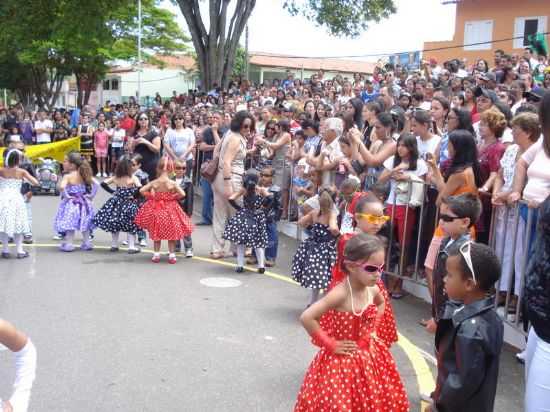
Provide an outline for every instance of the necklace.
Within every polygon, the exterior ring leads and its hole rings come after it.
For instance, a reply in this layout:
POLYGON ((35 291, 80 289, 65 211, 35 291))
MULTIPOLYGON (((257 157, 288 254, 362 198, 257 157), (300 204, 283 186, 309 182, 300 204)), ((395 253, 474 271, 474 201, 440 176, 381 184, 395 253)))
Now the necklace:
POLYGON ((367 292, 366 303, 362 310, 360 312, 356 312, 354 302, 352 289, 351 284, 349 278, 349 274, 347 278, 347 283, 350 291, 351 301, 352 311, 353 315, 358 316, 362 316, 366 309, 368 308, 369 304, 369 294, 368 289, 367 287, 367 292))

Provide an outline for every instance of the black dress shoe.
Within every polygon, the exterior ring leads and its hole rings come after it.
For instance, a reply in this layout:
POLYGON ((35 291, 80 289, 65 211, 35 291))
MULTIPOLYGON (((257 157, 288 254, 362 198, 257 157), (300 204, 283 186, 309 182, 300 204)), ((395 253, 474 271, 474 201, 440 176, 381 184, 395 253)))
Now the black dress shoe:
POLYGON ((244 272, 244 268, 239 266, 237 268, 236 266, 235 272, 238 273, 242 273, 244 272))

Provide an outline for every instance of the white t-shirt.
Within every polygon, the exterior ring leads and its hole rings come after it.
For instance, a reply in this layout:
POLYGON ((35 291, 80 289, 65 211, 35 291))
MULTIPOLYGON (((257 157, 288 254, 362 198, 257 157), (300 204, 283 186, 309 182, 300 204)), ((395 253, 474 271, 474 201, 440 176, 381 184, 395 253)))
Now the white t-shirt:
MULTIPOLYGON (((53 124, 51 120, 47 119, 43 120, 45 121, 41 121, 39 120, 35 121, 35 129, 52 129, 53 131, 53 124)), ((50 143, 51 141, 51 133, 38 133, 36 137, 37 144, 38 143, 50 143)))
POLYGON ((417 138, 417 142, 419 154, 420 157, 424 157, 426 153, 430 153, 434 156, 437 147, 441 139, 441 137, 437 135, 433 135, 431 139, 424 141, 419 136, 415 137, 417 138))
POLYGON ((543 148, 542 143, 542 138, 535 143, 522 155, 522 159, 529 165, 527 171, 527 183, 523 192, 523 198, 528 201, 532 201, 543 202, 550 194, 550 169, 548 166, 550 160, 543 148))
MULTIPOLYGON (((428 173, 428 169, 427 165, 424 160, 418 158, 417 162, 417 166, 416 170, 408 170, 404 171, 405 174, 418 177, 422 177, 428 173)), ((388 197, 386 203, 393 206, 395 195, 395 190, 397 183, 393 178, 390 182, 390 192, 388 197)), ((393 170, 394 156, 392 156, 384 161, 383 165, 386 170, 393 170)), ((401 205, 404 203, 397 201, 395 205, 401 205)))
MULTIPOLYGON (((181 156, 187 151, 190 146, 195 144, 195 134, 191 128, 186 128, 179 130, 180 131, 170 128, 166 132, 165 138, 165 142, 174 152, 177 157, 181 156)), ((189 154, 185 160, 193 160, 193 153, 189 153, 189 154)))
POLYGON ((111 140, 113 149, 114 148, 119 148, 123 147, 125 138, 126 132, 124 129, 120 128, 121 129, 113 129, 112 140, 111 140))

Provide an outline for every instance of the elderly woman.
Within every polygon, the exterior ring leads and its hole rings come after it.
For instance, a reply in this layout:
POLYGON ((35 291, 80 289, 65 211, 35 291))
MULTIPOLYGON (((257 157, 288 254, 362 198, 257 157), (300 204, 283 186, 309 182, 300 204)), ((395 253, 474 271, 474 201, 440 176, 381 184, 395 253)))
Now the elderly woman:
POLYGON ((230 126, 230 132, 225 136, 216 149, 219 153, 219 162, 217 175, 212 184, 214 196, 213 229, 213 237, 211 254, 212 258, 217 259, 223 258, 229 251, 230 243, 225 241, 222 237, 226 222, 233 215, 235 211, 228 201, 233 192, 240 190, 242 186, 242 180, 245 170, 245 160, 247 152, 247 139, 255 125, 254 117, 246 111, 238 111, 231 121, 230 126))
POLYGON ((500 168, 496 179, 493 185, 492 204, 496 206, 495 235, 495 249, 502 262, 502 272, 499 290, 499 303, 504 303, 509 284, 514 273, 512 266, 515 270, 515 279, 512 299, 509 307, 515 309, 520 291, 522 257, 524 248, 522 240, 524 237, 525 223, 522 219, 518 222, 515 252, 513 248, 514 222, 517 217, 517 211, 515 207, 507 209, 504 205, 512 189, 516 164, 523 154, 539 139, 541 130, 538 116, 533 113, 521 113, 512 120, 512 132, 514 139, 514 143, 508 147, 500 161, 500 168))
POLYGON ((343 133, 344 127, 342 119, 338 118, 328 118, 323 125, 321 149, 319 156, 309 153, 306 159, 307 163, 321 173, 321 186, 334 186, 336 179, 336 172, 341 160, 343 156, 340 146, 339 140, 343 133))

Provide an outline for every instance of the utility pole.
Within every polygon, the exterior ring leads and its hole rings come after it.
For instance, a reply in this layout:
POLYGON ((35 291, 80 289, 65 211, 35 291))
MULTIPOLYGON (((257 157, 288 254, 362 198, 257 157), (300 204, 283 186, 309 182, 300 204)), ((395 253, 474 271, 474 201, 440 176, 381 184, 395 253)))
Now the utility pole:
POLYGON ((141 53, 142 31, 142 7, 141 0, 138 0, 138 70, 137 99, 137 103, 140 107, 141 89, 141 69, 142 71, 141 62, 141 53))
POLYGON ((246 80, 249 80, 249 32, 248 23, 245 28, 245 72, 246 80))

